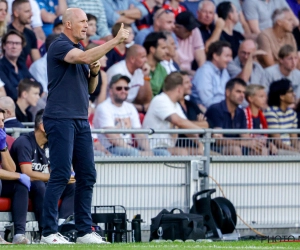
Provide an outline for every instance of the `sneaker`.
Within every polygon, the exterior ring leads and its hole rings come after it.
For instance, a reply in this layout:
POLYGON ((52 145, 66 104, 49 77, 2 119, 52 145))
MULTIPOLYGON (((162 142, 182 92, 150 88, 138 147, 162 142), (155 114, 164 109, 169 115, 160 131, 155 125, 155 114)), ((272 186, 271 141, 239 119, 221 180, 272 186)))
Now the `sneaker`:
POLYGON ((43 244, 74 244, 73 242, 69 242, 67 237, 65 237, 59 233, 55 233, 57 234, 52 234, 46 237, 42 236, 40 243, 43 244))
POLYGON ((0 236, 0 244, 12 244, 6 241, 0 236))
POLYGON ((98 234, 94 232, 92 232, 92 233, 84 235, 85 236, 79 237, 77 238, 76 243, 83 244, 110 244, 110 242, 108 242, 104 241, 102 237, 98 234))
POLYGON ((14 235, 12 243, 15 244, 30 244, 30 240, 26 238, 24 234, 18 234, 14 235))

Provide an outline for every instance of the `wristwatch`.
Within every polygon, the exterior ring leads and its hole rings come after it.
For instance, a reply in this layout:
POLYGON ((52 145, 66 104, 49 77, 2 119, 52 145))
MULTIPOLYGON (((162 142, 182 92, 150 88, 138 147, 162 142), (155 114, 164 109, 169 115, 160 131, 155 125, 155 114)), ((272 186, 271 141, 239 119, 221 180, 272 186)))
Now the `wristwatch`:
POLYGON ((92 72, 90 72, 90 76, 93 77, 97 77, 99 75, 100 69, 97 74, 92 74, 92 72))
POLYGON ((7 145, 5 148, 0 150, 0 152, 6 152, 8 149, 7 145))

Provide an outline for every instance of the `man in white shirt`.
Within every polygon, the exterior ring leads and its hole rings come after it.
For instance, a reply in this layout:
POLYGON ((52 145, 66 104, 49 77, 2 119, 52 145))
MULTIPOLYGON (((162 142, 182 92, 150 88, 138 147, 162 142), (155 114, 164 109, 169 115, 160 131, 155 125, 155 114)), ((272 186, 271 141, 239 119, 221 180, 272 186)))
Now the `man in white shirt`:
POLYGON ((127 51, 125 60, 123 60, 115 64, 108 69, 107 74, 108 82, 110 82, 113 76, 121 73, 126 76, 130 79, 129 86, 130 88, 128 92, 127 102, 133 103, 133 104, 139 112, 146 112, 150 102, 152 98, 152 91, 150 83, 150 76, 149 78, 150 68, 147 62, 147 54, 145 49, 141 45, 133 44, 127 51))
MULTIPOLYGON (((116 74, 111 79, 109 87, 109 91, 110 97, 100 104, 98 105, 96 109, 93 123, 95 128, 120 129, 124 130, 129 129, 137 129, 141 128, 141 125, 137 111, 131 103, 124 101, 127 99, 130 80, 126 75, 116 74)), ((98 139, 107 150, 114 155, 123 156, 146 156, 157 155, 164 156, 170 155, 168 151, 163 149, 156 149, 152 151, 150 148, 149 142, 145 135, 141 134, 135 134, 135 138, 138 146, 138 148, 134 147, 134 142, 131 133, 124 133, 122 134, 99 134, 98 139)))
MULTIPOLYGON (((164 79, 163 92, 153 98, 150 105, 143 122, 143 128, 162 129, 170 129, 178 127, 184 129, 202 129, 201 127, 188 120, 184 114, 178 102, 184 97, 184 88, 182 75, 177 72, 173 72, 164 79)), ((199 135, 195 134, 188 134, 187 137, 192 139, 198 147, 195 148, 183 148, 175 147, 177 139, 170 134, 158 134, 154 133, 150 142, 151 148, 167 148, 172 155, 180 155, 203 154, 203 146, 199 140, 199 135)), ((204 122, 202 128, 207 127, 207 123, 204 122)))

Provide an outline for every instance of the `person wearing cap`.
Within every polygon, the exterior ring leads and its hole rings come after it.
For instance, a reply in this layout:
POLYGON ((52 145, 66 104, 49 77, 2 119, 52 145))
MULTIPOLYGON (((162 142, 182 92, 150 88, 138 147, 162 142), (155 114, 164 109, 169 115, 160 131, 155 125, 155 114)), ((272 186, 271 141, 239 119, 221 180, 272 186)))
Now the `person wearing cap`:
MULTIPOLYGON (((129 129, 141 129, 141 123, 137 111, 133 104, 126 102, 128 94, 130 78, 120 74, 116 74, 111 79, 109 86, 109 98, 102 103, 98 105, 96 109, 93 123, 95 128, 104 129, 120 129, 124 130, 129 129)), ((123 133, 121 134, 98 134, 98 139, 107 150, 114 155, 123 156, 137 156, 166 155, 170 155, 167 150, 156 149, 151 151, 149 142, 145 135, 141 134, 135 134, 135 138, 138 146, 138 148, 134 147, 131 133, 123 133)))
POLYGON ((205 51, 205 47, 199 29, 199 25, 197 21, 191 12, 186 11, 177 15, 175 22, 175 26, 174 33, 176 34, 178 42, 178 48, 177 52, 178 52, 180 68, 191 72, 192 64, 193 60, 197 61, 198 67, 201 67, 206 60, 205 51))
POLYGON ((153 20, 153 25, 148 28, 140 30, 136 35, 135 38, 135 43, 138 44, 143 45, 145 39, 150 33, 155 32, 162 32, 167 31, 172 32, 172 34, 176 44, 177 46, 177 39, 175 34, 173 33, 175 20, 175 16, 173 12, 169 10, 166 10, 162 8, 160 8, 154 13, 153 20))
POLYGON ((46 36, 46 37, 51 34, 54 26, 54 23, 57 17, 61 16, 65 11, 67 9, 67 5, 66 0, 60 0, 56 1, 49 0, 36 0, 39 5, 41 12, 41 16, 43 23, 43 30, 46 36), (55 5, 55 1, 57 4, 58 5, 55 5))

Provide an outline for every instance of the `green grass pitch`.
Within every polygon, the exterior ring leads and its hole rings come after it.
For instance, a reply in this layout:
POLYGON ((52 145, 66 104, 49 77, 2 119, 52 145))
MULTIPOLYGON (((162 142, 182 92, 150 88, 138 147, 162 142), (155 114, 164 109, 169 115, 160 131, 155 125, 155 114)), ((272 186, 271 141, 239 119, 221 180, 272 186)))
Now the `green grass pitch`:
POLYGON ((41 250, 62 249, 73 250, 85 249, 92 250, 96 249, 119 250, 139 250, 137 249, 146 250, 160 250, 173 249, 184 250, 195 249, 193 250, 202 249, 210 249, 225 250, 236 249, 234 250, 243 249, 249 249, 251 250, 256 249, 260 250, 269 249, 300 249, 300 242, 282 243, 269 243, 257 241, 244 241, 230 242, 212 242, 208 243, 204 242, 198 243, 134 243, 122 244, 100 245, 87 245, 83 244, 65 245, 45 245, 41 244, 31 245, 1 245, 0 249, 24 249, 41 250))

